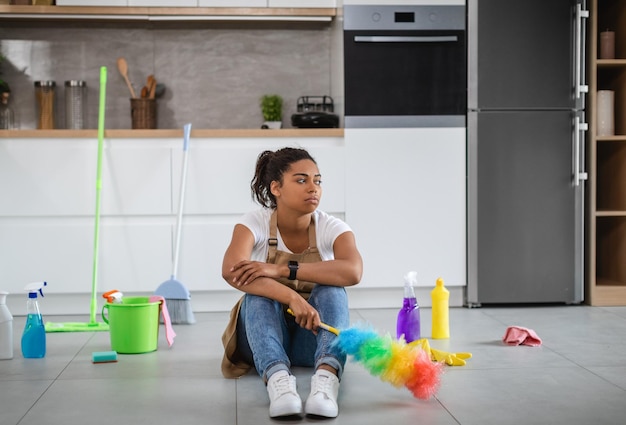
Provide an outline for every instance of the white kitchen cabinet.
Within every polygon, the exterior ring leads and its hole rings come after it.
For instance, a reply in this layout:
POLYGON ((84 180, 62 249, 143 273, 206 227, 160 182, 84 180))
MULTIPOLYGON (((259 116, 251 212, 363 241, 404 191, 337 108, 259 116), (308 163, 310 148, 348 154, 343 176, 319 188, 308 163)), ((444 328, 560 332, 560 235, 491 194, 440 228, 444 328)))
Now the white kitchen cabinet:
POLYGON ((0 191, 2 198, 0 205, 0 216, 35 216, 39 215, 52 216, 73 214, 78 215, 88 214, 93 211, 94 197, 85 196, 95 187, 95 150, 81 140, 69 142, 63 146, 43 140, 5 140, 0 146, 0 191))
MULTIPOLYGON (((343 138, 290 138, 262 139, 262 144, 254 143, 248 138, 233 138, 229 139, 213 140, 209 143, 192 139, 189 146, 187 189, 185 203, 185 212, 189 214, 243 214, 259 206, 251 200, 250 185, 258 155, 264 150, 275 150, 287 146, 304 146, 318 163, 325 185, 320 208, 330 213, 343 213, 345 209, 345 179, 344 175, 345 159, 343 138)), ((183 153, 181 149, 173 149, 173 182, 176 193, 174 197, 175 209, 177 209, 183 153)))
POLYGON ((465 5, 467 1, 463 0, 393 0, 393 2, 387 3, 383 2, 380 0, 343 0, 343 5, 370 5, 391 4, 395 6, 412 5, 435 5, 439 6, 444 5, 465 5))
MULTIPOLYGON (((3 289, 11 293, 19 293, 27 283, 46 280, 49 284, 48 292, 52 294, 75 293, 90 293, 92 280, 94 240, 94 217, 75 217, 62 220, 45 218, 31 219, 8 218, 0 221, 0 249, 2 253, 3 289)), ((172 224, 164 220, 160 223, 143 222, 132 225, 126 220, 101 217, 100 228, 98 289, 100 293, 110 289, 133 291, 152 291, 160 282, 170 277, 172 224)))
MULTIPOLYGON (((0 208, 0 268, 3 274, 2 289, 14 294, 21 293, 23 286, 32 281, 46 280, 49 284, 46 301, 49 311, 66 314, 84 314, 88 312, 92 278, 95 220, 95 184, 97 156, 97 139, 0 139, 0 193, 4 194, 0 208), (77 294, 84 294, 82 300, 54 308, 77 294)), ((151 293, 171 274, 183 157, 182 140, 166 138, 146 139, 105 139, 103 151, 99 253, 98 294, 112 288, 128 293, 151 293)), ((275 150, 285 146, 306 147, 318 162, 327 186, 320 208, 343 219, 345 210, 345 147, 342 137, 192 137, 189 147, 189 159, 178 277, 192 292, 235 292, 221 278, 221 262, 236 220, 244 213, 260 207, 252 201, 249 187, 257 157, 265 149, 275 150)))
MULTIPOLYGON (((239 294, 221 279, 221 261, 238 217, 259 206, 252 201, 249 186, 258 154, 288 146, 305 147, 319 163, 324 191, 320 209, 346 220, 352 227, 365 262, 363 283, 350 289, 351 306, 399 306, 404 273, 418 270, 420 305, 428 305, 427 293, 437 277, 442 276, 451 290, 451 306, 463 302, 460 290, 465 283, 465 138, 463 129, 345 129, 342 136, 276 137, 221 136, 222 132, 191 138, 178 277, 192 292, 193 308, 198 311, 223 311, 239 294)), ((18 295, 26 283, 46 279, 50 284, 45 301, 47 314, 87 314, 90 306, 94 232, 96 139, 66 138, 47 139, 5 138, 0 139, 0 239, 0 269, 3 273, 2 289, 18 295)), ((99 254, 98 295, 107 289, 117 289, 130 294, 152 293, 171 273, 183 155, 181 138, 135 138, 123 136, 105 140, 99 254)), ((14 312, 19 313, 24 305, 19 301, 14 312)))
POLYGON ((203 7, 263 7, 267 7, 268 0, 198 0, 198 6, 203 7))
POLYGON ((405 272, 415 270, 418 274, 418 286, 433 286, 438 277, 442 277, 447 286, 466 286, 466 175, 465 128, 384 129, 345 129, 346 157, 346 220, 353 229, 364 261, 364 275, 360 287, 383 287, 402 286, 405 272))
MULTIPOLYGON (((22 286, 31 281, 47 280, 53 293, 89 292, 91 288, 91 275, 94 243, 97 153, 97 141, 92 139, 71 139, 66 141, 35 139, 17 140, 4 140, 0 147, 0 189, 4 198, 0 208, 0 236, 1 267, 6 280, 3 287, 12 292, 20 291, 22 286)), ((163 279, 169 275, 172 221, 161 218, 171 213, 171 206, 170 149, 166 146, 152 146, 132 140, 105 140, 102 161, 100 244, 101 274, 102 284, 110 287, 125 286, 138 290, 157 283, 156 276, 163 279)))
POLYGON ((128 5, 132 7, 194 7, 198 7, 198 0, 128 0, 128 5))
POLYGON ((56 0, 55 4, 58 6, 128 6, 128 0, 56 0))
MULTIPOLYGON (((0 216, 76 216, 93 214, 95 207, 97 152, 97 140, 71 139, 64 143, 42 139, 23 139, 4 142, 0 147, 0 191, 3 195, 3 201, 0 205, 0 216)), ((101 210, 103 215, 145 215, 166 214, 170 212, 171 182, 168 175, 170 164, 170 150, 127 140, 107 140, 103 150, 102 163, 101 210)))
POLYGON ((269 7, 292 8, 314 8, 318 7, 323 8, 329 8, 337 7, 337 0, 272 0, 268 0, 269 7))

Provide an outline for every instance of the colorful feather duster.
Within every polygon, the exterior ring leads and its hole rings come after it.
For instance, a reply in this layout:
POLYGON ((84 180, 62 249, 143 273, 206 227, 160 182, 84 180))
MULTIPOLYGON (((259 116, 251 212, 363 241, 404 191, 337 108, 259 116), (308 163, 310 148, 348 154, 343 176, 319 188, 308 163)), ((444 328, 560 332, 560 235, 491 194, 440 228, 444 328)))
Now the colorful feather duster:
POLYGON ((354 360, 361 363, 371 374, 397 387, 405 386, 416 398, 428 399, 436 393, 440 383, 440 375, 444 366, 440 363, 431 361, 430 354, 415 344, 408 344, 402 340, 394 340, 390 335, 380 336, 371 328, 351 327, 335 334, 339 336, 334 343, 346 354, 353 356, 354 360))
POLYGON ((419 344, 408 344, 403 340, 394 340, 390 335, 380 336, 370 327, 351 327, 341 331, 322 322, 320 327, 338 336, 334 343, 345 353, 353 357, 355 361, 360 362, 372 375, 377 376, 383 381, 390 383, 398 388, 404 386, 411 391, 416 398, 423 399, 428 399, 436 393, 440 383, 440 377, 444 364, 431 361, 430 353, 425 351, 419 344))

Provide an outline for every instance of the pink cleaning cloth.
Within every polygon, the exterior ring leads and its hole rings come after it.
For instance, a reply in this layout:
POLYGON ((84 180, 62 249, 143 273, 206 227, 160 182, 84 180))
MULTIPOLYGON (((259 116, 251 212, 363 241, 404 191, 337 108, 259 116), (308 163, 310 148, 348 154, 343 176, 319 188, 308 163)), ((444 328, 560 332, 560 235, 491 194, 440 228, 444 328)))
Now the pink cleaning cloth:
POLYGON ((519 345, 540 346, 542 342, 539 336, 535 332, 534 330, 523 327, 515 326, 511 326, 506 329, 505 334, 503 338, 503 342, 509 345, 519 345))
POLYGON ((166 334, 166 339, 170 348, 173 344, 174 338, 176 334, 171 324, 170 316, 167 308, 166 301, 164 297, 155 295, 149 298, 149 302, 160 302, 161 304, 160 309, 163 320, 165 326, 166 334))

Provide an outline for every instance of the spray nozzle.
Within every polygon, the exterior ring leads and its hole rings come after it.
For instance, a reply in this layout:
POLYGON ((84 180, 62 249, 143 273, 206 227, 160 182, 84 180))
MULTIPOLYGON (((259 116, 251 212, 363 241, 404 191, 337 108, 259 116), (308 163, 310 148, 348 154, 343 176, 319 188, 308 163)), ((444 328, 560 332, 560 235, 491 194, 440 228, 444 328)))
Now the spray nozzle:
POLYGON ((413 287, 417 284, 417 272, 415 271, 409 271, 404 277, 404 297, 407 298, 415 298, 415 295, 413 287))
POLYGON ((122 303, 123 293, 116 289, 103 293, 102 297, 104 298, 110 303, 122 303))
POLYGON ((35 293, 35 295, 38 291, 42 297, 44 296, 43 291, 43 286, 47 286, 47 282, 43 281, 44 282, 34 282, 29 284, 25 286, 25 290, 30 293, 35 293))
POLYGON ((405 285, 415 286, 417 283, 417 272, 415 271, 409 271, 404 277, 405 285))

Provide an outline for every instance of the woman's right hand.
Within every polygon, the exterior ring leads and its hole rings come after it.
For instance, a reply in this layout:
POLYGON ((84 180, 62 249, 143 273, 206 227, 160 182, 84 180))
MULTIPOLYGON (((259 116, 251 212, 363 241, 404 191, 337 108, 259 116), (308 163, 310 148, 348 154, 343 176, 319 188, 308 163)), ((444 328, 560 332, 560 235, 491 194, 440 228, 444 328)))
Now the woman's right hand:
POLYGON ((299 295, 289 303, 289 308, 291 311, 296 323, 301 327, 317 334, 318 329, 321 322, 318 311, 299 295))

